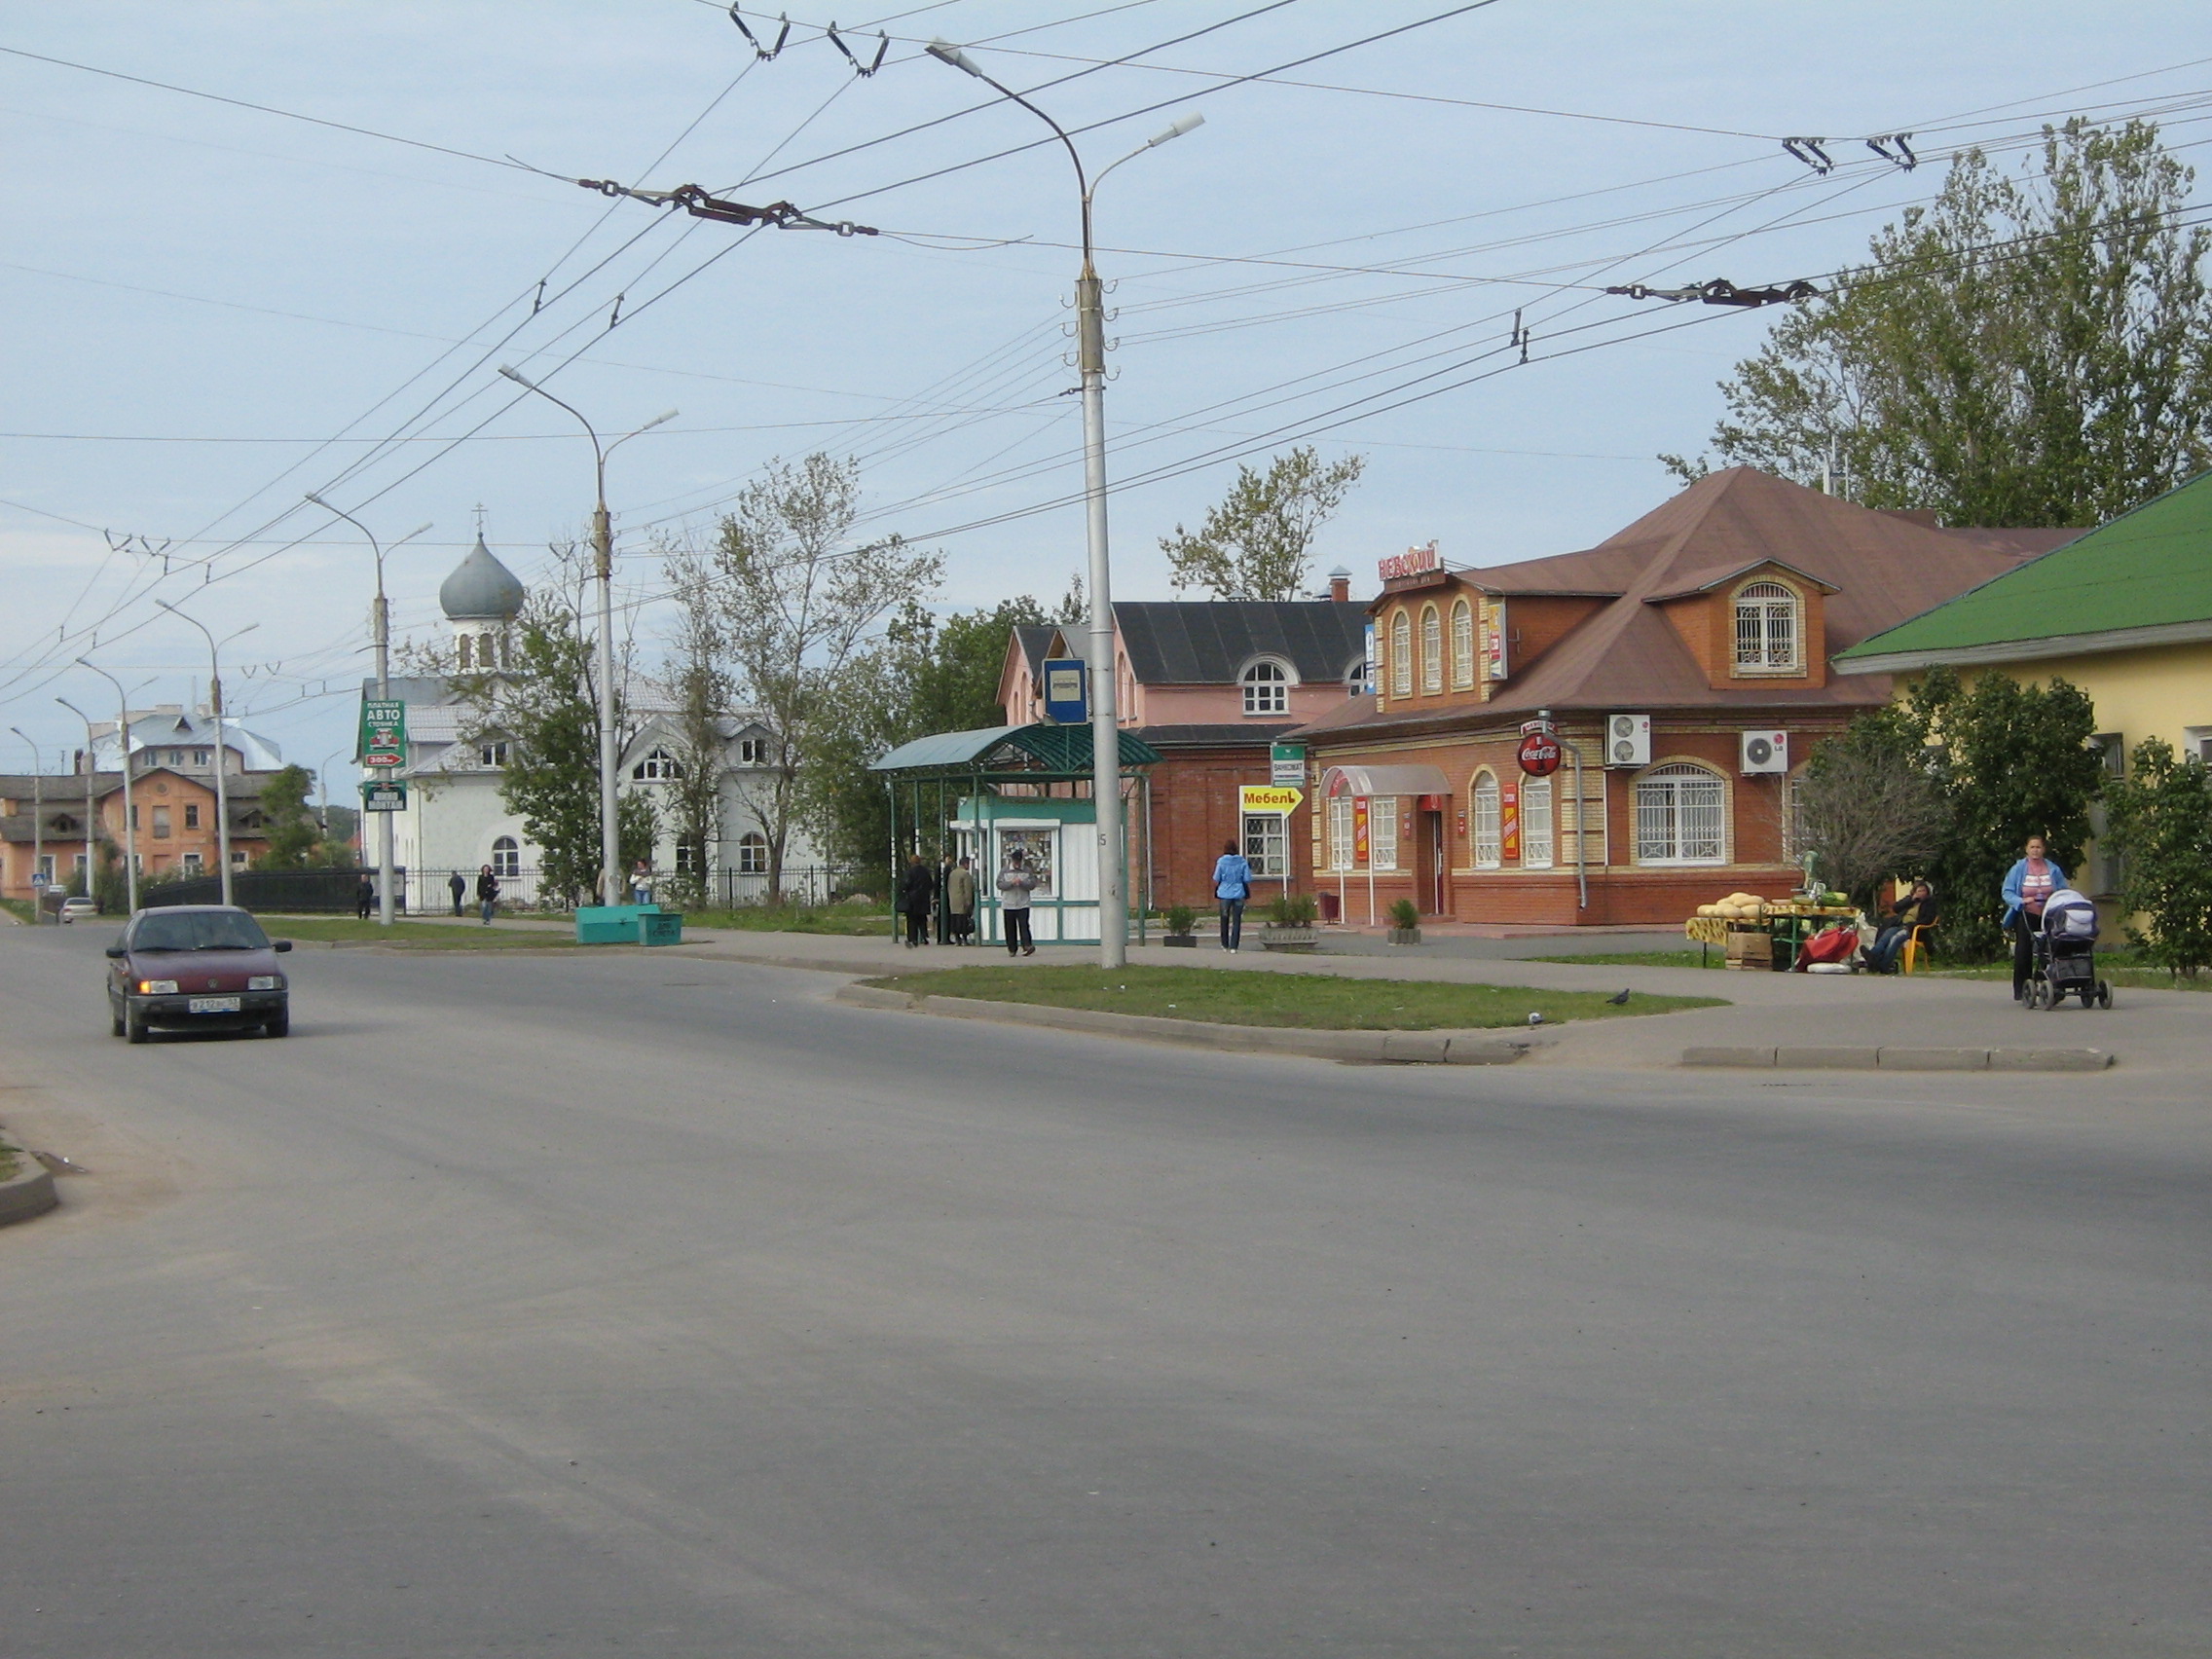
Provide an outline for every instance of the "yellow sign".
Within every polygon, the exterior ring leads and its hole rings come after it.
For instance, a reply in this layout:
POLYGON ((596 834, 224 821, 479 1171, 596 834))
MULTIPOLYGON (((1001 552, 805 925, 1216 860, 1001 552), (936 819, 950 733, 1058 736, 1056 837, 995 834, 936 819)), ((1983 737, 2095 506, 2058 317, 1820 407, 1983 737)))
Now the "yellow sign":
POLYGON ((1289 814, 1303 802, 1303 793, 1297 788, 1267 785, 1246 785, 1240 787, 1240 810, 1246 814, 1289 814))

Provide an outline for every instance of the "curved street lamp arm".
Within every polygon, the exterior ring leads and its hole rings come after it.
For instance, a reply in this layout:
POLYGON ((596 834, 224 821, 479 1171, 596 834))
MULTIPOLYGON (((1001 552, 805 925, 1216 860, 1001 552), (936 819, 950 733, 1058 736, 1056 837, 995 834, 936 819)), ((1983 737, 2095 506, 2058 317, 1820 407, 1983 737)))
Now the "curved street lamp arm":
POLYGON ((941 40, 936 40, 925 49, 930 55, 983 82, 1047 124, 1064 146, 1076 171, 1082 206, 1082 237, 1085 266, 1088 274, 1092 262, 1091 244, 1090 206, 1092 184, 1088 179, 1080 155, 1070 136, 1055 120, 1024 96, 997 80, 979 67, 959 48, 941 40))

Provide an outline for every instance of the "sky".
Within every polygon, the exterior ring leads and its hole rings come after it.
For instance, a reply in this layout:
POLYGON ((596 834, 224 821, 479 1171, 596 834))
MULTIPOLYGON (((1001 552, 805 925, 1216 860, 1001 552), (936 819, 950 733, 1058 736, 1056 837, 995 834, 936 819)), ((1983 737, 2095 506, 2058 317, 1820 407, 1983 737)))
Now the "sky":
MULTIPOLYGON (((920 50, 941 35, 1067 128, 1093 174, 1192 111, 1205 124, 1128 162, 1097 189, 1094 241, 1114 311, 1107 409, 1116 598, 1174 598, 1159 538, 1200 519, 1236 473, 1298 442, 1367 459, 1365 477, 1318 541, 1316 575, 1341 562, 1369 595, 1378 558, 1434 538, 1453 563, 1491 564, 1590 546, 1672 493, 1658 451, 1700 452, 1723 407, 1716 387, 1777 313, 1605 295, 1606 285, 1817 280, 1862 256, 1871 234, 1939 189, 1946 156, 1976 142, 2016 166, 2046 120, 2153 113, 2185 161, 2212 136, 2212 27, 2196 0, 2091 8, 2040 1, 1656 6, 1614 0, 940 0, 850 20, 800 7, 781 51, 764 59, 713 0, 76 1, 0 9, 0 702, 53 768, 84 729, 55 696, 105 719, 115 694, 79 656, 137 686, 133 707, 204 695, 207 644, 158 599, 237 639, 223 647, 230 709, 345 794, 375 574, 361 534, 303 498, 316 491, 392 544, 385 569, 398 637, 442 638, 434 591, 477 533, 528 582, 588 517, 592 450, 573 418, 496 373, 514 365, 615 436, 678 410, 608 463, 625 619, 650 660, 667 626, 655 539, 702 537, 764 462, 819 451, 859 460, 867 503, 856 538, 897 534, 944 556, 940 609, 1060 594, 1084 560, 1080 423, 1067 331, 1079 242, 1073 168, 1039 119, 920 50), (577 186, 578 178, 710 193, 879 233, 737 227, 577 186), (1921 165, 1909 171, 1871 153, 1864 139, 1904 131, 1921 165), (1826 174, 1785 149, 1794 136, 1826 138, 1826 174)), ((781 24, 741 13, 766 48, 781 24)))

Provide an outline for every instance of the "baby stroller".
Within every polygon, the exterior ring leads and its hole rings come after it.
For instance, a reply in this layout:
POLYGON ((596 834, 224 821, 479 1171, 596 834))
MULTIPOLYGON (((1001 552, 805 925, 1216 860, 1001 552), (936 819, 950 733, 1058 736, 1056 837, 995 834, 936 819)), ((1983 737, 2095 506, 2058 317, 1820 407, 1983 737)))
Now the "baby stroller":
POLYGON ((2097 977, 2094 950, 2099 926, 2095 906, 2086 897, 2069 888, 2052 894, 2045 907, 2041 928, 2032 935, 2033 963, 2025 999, 2028 1008, 2054 1009, 2069 995, 2077 996, 2084 1009, 2093 1004, 2109 1011, 2114 1001, 2110 984, 2097 977))

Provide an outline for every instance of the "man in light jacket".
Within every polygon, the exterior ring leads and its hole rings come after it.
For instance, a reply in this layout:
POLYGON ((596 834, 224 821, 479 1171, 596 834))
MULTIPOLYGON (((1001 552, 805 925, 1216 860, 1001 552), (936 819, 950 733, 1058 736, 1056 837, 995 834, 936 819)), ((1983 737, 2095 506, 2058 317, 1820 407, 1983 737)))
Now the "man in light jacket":
POLYGON ((1038 884, 1037 874, 1028 866, 1023 850, 1016 846, 1008 853, 1006 866, 997 880, 1008 953, 1026 956, 1035 954, 1030 925, 1031 895, 1038 884))
POLYGON ((972 943, 975 936, 975 917, 977 896, 977 883, 971 860, 963 856, 946 873, 944 880, 944 900, 952 942, 959 944, 972 943))
POLYGON ((1234 954, 1239 950, 1242 915, 1249 897, 1252 872, 1248 860, 1240 854, 1235 840, 1227 841, 1213 870, 1213 883, 1220 905, 1220 938, 1223 950, 1234 954))

